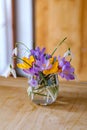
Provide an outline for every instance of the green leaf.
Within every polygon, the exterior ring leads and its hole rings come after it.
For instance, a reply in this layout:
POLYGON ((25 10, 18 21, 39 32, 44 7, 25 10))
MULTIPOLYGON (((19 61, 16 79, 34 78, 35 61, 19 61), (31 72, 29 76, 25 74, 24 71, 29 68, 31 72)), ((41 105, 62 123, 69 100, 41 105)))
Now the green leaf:
POLYGON ((52 53, 51 56, 53 56, 56 51, 61 44, 68 38, 66 36, 61 42, 57 44, 57 46, 52 53))

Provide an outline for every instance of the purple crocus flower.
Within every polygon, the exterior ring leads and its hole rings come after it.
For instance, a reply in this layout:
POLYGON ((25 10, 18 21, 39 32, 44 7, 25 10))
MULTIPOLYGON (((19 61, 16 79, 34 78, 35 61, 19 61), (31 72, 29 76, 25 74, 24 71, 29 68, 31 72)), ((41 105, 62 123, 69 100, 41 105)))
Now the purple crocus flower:
POLYGON ((30 50, 31 53, 29 54, 34 56, 36 60, 41 60, 41 56, 42 58, 43 56, 47 58, 46 59, 52 58, 51 57, 51 55, 50 54, 46 54, 45 52, 46 48, 42 48, 42 49, 41 51, 39 47, 36 47, 34 51, 34 49, 30 50))
POLYGON ((38 75, 39 75, 39 72, 41 72, 46 69, 48 69, 52 66, 49 66, 49 57, 50 59, 51 55, 45 53, 45 49, 46 50, 44 47, 41 51, 39 47, 36 47, 35 50, 33 49, 29 52, 31 52, 30 55, 33 55, 35 58, 35 64, 34 62, 32 68, 30 68, 30 69, 26 71, 27 70, 23 70, 31 74, 38 75))
POLYGON ((31 78, 28 82, 31 87, 36 87, 38 85, 38 81, 33 78, 31 78))
POLYGON ((61 77, 66 79, 67 80, 71 80, 75 79, 74 70, 74 69, 71 65, 69 61, 66 61, 65 57, 61 58, 59 55, 58 59, 59 65, 59 70, 60 68, 59 74, 61 77))
POLYGON ((32 55, 36 58, 34 59, 40 60, 40 57, 44 55, 46 49, 44 47, 41 51, 39 47, 36 47, 34 51, 34 49, 30 50, 31 53, 29 54, 32 55))

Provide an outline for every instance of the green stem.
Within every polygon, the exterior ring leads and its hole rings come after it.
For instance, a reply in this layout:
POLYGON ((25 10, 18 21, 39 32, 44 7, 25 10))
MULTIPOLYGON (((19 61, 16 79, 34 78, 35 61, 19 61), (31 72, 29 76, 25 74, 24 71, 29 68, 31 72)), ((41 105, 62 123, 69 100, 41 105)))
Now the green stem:
POLYGON ((39 90, 44 88, 44 86, 40 87, 39 87, 33 90, 39 90))
POLYGON ((47 95, 35 92, 33 92, 31 93, 37 94, 43 96, 47 96, 47 95))
POLYGON ((17 56, 12 57, 15 58, 16 58, 24 62, 30 66, 31 68, 32 66, 31 65, 19 57, 17 56))
POLYGON ((58 44, 57 45, 57 46, 52 53, 51 56, 53 56, 53 55, 61 44, 68 38, 66 37, 58 44))
POLYGON ((45 84, 46 85, 47 85, 47 81, 44 76, 40 71, 39 74, 41 78, 41 80, 42 78, 45 84))
POLYGON ((16 45, 20 44, 24 45, 27 49, 27 50, 31 51, 30 50, 25 44, 21 42, 17 42, 16 45))

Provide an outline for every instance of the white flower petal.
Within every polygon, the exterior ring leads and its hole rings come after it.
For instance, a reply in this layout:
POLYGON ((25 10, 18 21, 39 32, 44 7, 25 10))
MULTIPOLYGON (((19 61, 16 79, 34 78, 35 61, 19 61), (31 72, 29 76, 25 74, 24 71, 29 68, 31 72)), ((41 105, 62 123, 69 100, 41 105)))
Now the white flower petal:
POLYGON ((13 70, 13 65, 9 65, 6 70, 5 70, 3 74, 1 74, 1 76, 6 77, 6 78, 10 76, 11 73, 15 79, 17 76, 16 77, 16 72, 14 68, 13 70))
POLYGON ((8 67, 3 74, 0 75, 7 78, 10 74, 10 67, 8 65, 8 67))
POLYGON ((68 49, 64 54, 63 58, 64 57, 71 56, 71 58, 73 58, 73 54, 72 54, 71 50, 68 49))
POLYGON ((27 92, 29 96, 32 92, 32 87, 28 87, 27 92))
POLYGON ((71 53, 69 49, 68 52, 67 50, 64 54, 64 57, 66 57, 70 55, 71 55, 71 53))
POLYGON ((13 48, 12 55, 13 57, 13 55, 17 56, 17 46, 14 50, 13 48))
POLYGON ((16 71, 12 68, 11 68, 10 72, 13 76, 14 78, 18 77, 16 75, 16 71))

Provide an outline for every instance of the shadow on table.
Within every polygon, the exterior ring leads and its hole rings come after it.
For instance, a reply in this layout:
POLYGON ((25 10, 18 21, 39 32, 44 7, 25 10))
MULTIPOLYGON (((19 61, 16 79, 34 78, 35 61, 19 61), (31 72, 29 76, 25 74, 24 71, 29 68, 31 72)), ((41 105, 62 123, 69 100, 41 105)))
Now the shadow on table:
POLYGON ((85 93, 86 94, 81 94, 80 92, 80 94, 72 92, 60 92, 60 93, 56 101, 56 102, 49 106, 49 109, 55 109, 59 110, 59 109, 64 111, 68 111, 73 112, 71 111, 78 112, 76 111, 80 112, 78 111, 83 111, 83 108, 85 111, 87 104, 87 94, 85 93))

